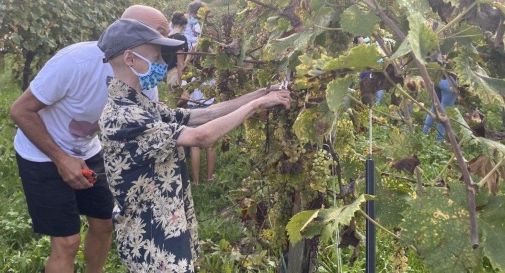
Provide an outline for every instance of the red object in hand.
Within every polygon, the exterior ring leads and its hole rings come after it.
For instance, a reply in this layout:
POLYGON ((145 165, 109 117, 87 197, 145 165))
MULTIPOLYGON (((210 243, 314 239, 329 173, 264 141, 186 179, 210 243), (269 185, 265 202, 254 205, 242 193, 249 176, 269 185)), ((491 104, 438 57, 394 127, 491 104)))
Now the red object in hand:
POLYGON ((82 169, 81 172, 84 177, 90 182, 88 183, 95 184, 97 180, 97 176, 95 172, 93 170, 89 169, 82 169))

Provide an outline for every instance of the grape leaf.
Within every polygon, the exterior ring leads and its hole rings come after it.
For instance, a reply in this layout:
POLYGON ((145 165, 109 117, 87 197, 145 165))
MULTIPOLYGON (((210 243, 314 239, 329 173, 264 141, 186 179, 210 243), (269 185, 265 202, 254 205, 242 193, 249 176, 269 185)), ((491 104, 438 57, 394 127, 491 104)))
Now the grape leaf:
POLYGON ((325 55, 322 55, 320 63, 321 69, 326 72, 343 69, 352 69, 358 71, 360 71, 371 68, 374 69, 382 69, 382 64, 378 62, 382 57, 376 45, 360 45, 350 49, 346 54, 338 56, 337 58, 333 58, 325 55))
POLYGON ((334 112, 337 116, 345 109, 343 109, 348 102, 347 98, 347 94, 349 87, 352 82, 352 77, 348 76, 344 78, 339 78, 332 81, 327 85, 326 92, 326 101, 330 110, 334 112))
POLYGON ((455 65, 455 72, 457 73, 460 84, 466 84, 470 86, 470 91, 475 93, 486 103, 503 103, 504 101, 502 96, 505 96, 505 80, 496 78, 489 77, 487 72, 474 60, 478 58, 477 53, 472 51, 473 48, 467 48, 462 49, 460 54, 454 59, 455 65))
POLYGON ((452 108, 447 110, 448 115, 457 121, 457 123, 452 123, 453 127, 455 128, 459 138, 466 143, 476 145, 480 148, 480 152, 493 159, 498 162, 503 157, 505 157, 505 144, 489 139, 482 137, 476 137, 473 133, 469 126, 457 108, 452 108))
POLYGON ((393 55, 392 54, 391 59, 396 59, 404 56, 411 52, 411 47, 408 39, 405 39, 400 45, 393 55))
POLYGON ((505 228, 505 196, 497 196, 493 197, 490 197, 488 204, 480 211, 478 219, 479 221, 479 226, 482 231, 482 245, 484 253, 488 258, 493 266, 494 267, 500 269, 501 271, 505 271, 505 238, 503 235, 505 228))
POLYGON ((469 224, 469 218, 467 208, 463 206, 466 193, 464 188, 460 183, 451 185, 449 196, 444 188, 427 188, 422 196, 417 196, 409 201, 409 207, 403 212, 404 222, 401 224, 403 243, 415 246, 418 254, 432 273, 446 273, 477 272, 482 269, 482 254, 480 249, 476 250, 472 249, 470 241, 469 224))
POLYGON ((438 38, 434 31, 429 27, 425 24, 426 20, 421 14, 417 13, 413 13, 408 17, 409 21, 410 29, 407 38, 413 52, 419 60, 423 63, 425 63, 425 58, 430 55, 434 53, 438 50, 438 38))
POLYGON ((324 240, 328 239, 338 226, 349 225, 355 214, 366 201, 372 199, 373 196, 362 194, 351 204, 340 207, 336 207, 314 211, 315 210, 304 211, 299 213, 292 217, 288 224, 289 230, 287 229, 291 243, 297 243, 302 237, 307 238, 312 238, 316 236, 322 235, 324 240))
POLYGON ((492 173, 488 177, 488 174, 495 168, 496 164, 488 157, 484 155, 479 155, 479 156, 469 161, 468 165, 468 169, 471 174, 479 176, 481 178, 487 177, 485 181, 486 185, 488 188, 490 193, 494 195, 498 192, 498 185, 499 181, 505 179, 505 172, 503 168, 499 168, 492 173))
POLYGON ((296 214, 291 218, 286 226, 286 230, 288 234, 289 239, 292 244, 294 244, 298 242, 302 239, 302 234, 301 236, 300 230, 304 227, 316 217, 317 217, 319 210, 306 210, 308 211, 303 211, 296 214))
POLYGON ((302 32, 294 33, 284 38, 278 39, 273 40, 266 45, 264 49, 263 56, 264 60, 269 61, 274 60, 278 60, 282 59, 286 57, 290 57, 293 53, 299 50, 303 49, 312 41, 314 37, 314 33, 306 31, 302 32))
POLYGON ((293 131, 299 140, 303 143, 311 142, 312 143, 321 143, 325 134, 331 129, 331 125, 334 119, 334 115, 330 111, 325 103, 321 103, 316 107, 314 107, 307 109, 302 110, 295 121, 293 127, 293 131))
POLYGON ((472 43, 478 43, 484 39, 481 29, 479 27, 466 24, 461 24, 450 33, 446 35, 445 39, 441 43, 441 48, 442 52, 446 53, 450 52, 454 50, 456 45, 468 46, 472 43))
POLYGON ((408 0, 398 0, 399 5, 407 10, 409 14, 420 12, 428 13, 431 9, 430 5, 429 4, 426 0, 414 0, 416 1, 408 0))
POLYGON ((340 23, 344 31, 348 32, 356 36, 370 36, 373 32, 377 23, 381 20, 371 11, 362 10, 362 9, 356 5, 352 5, 344 11, 341 15, 340 23))

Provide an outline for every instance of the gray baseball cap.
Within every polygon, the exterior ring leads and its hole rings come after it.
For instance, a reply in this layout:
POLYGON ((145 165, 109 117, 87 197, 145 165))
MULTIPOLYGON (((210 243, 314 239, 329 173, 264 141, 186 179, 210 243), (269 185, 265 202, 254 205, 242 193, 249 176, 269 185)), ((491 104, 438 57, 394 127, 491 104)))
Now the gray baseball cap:
POLYGON ((119 19, 107 27, 107 28, 101 35, 98 41, 98 46, 105 54, 104 62, 108 62, 112 58, 120 54, 126 50, 145 44, 154 44, 169 48, 177 48, 185 42, 179 40, 167 38, 162 35, 156 30, 137 20, 127 19, 119 19))

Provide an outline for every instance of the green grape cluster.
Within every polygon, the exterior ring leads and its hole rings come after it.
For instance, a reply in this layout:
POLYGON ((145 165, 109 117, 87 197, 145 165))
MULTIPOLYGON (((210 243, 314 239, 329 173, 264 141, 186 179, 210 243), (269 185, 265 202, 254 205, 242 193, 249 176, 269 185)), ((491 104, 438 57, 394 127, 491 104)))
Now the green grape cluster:
POLYGON ((354 146, 355 142, 354 127, 352 121, 347 119, 341 119, 337 121, 336 128, 336 136, 334 144, 335 150, 342 154, 346 154, 348 150, 354 146))
POLYGON ((291 163, 294 163, 298 161, 302 155, 306 153, 306 149, 301 145, 298 143, 289 142, 289 144, 286 140, 281 142, 282 145, 284 154, 288 157, 288 161, 291 163))
POLYGON ((314 154, 313 158, 310 172, 311 180, 310 184, 311 188, 318 191, 325 192, 326 190, 327 182, 331 175, 331 167, 334 162, 330 154, 326 150, 320 149, 314 154))

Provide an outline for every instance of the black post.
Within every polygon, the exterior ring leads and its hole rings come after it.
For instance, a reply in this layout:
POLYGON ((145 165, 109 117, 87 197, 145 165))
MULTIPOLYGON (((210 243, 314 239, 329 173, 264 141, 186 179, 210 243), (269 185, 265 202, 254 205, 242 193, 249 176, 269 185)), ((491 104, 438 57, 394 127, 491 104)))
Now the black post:
MULTIPOLYGON (((376 234, 375 225, 371 221, 367 219, 366 222, 366 273, 375 273, 376 265, 376 234)), ((370 155, 366 162, 366 194, 375 195, 375 190, 374 167, 374 161, 370 155)), ((366 207, 366 213, 370 218, 375 220, 375 205, 373 200, 368 200, 366 207)))

